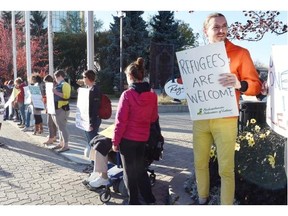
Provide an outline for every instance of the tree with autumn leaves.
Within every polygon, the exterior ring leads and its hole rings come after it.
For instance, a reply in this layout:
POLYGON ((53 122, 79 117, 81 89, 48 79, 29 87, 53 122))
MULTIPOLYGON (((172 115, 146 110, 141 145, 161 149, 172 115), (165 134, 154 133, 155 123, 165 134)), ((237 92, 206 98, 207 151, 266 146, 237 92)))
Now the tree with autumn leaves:
MULTIPOLYGON (((47 31, 43 30, 43 23, 42 24, 42 30, 39 32, 39 22, 37 26, 36 18, 40 16, 39 12, 31 12, 31 39, 30 43, 31 51, 31 63, 32 73, 36 72, 45 75, 48 71, 48 52, 47 31)), ((12 37, 11 12, 1 12, 0 25, 0 74, 1 78, 5 78, 6 80, 14 78, 13 66, 12 37)), ((22 14, 21 12, 17 12, 15 18, 16 40, 16 51, 17 55, 16 59, 17 63, 17 76, 27 79, 26 58, 26 50, 25 25, 22 14)), ((42 22, 46 21, 42 18, 42 22)))

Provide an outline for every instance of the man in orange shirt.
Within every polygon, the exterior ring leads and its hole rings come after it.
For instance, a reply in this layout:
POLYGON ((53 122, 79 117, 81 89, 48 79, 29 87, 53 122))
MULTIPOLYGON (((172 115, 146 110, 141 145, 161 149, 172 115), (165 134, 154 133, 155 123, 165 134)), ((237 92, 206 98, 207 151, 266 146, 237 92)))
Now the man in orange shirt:
MULTIPOLYGON (((219 174, 221 178, 221 205, 232 205, 234 201, 235 187, 234 160, 236 138, 237 136, 237 125, 238 117, 210 119, 206 120, 198 120, 193 122, 193 140, 194 162, 198 193, 199 197, 198 202, 200 204, 208 204, 210 183, 209 180, 209 165, 211 144, 215 143, 217 150, 217 154, 219 170, 219 174)), ((226 38, 228 25, 225 16, 219 13, 213 13, 208 16, 204 23, 204 32, 210 43, 215 43, 224 41, 226 50, 230 63, 230 69, 231 73, 222 73, 218 82, 225 87, 234 87, 236 92, 237 101, 239 102, 241 92, 246 95, 256 95, 260 93, 261 89, 261 82, 250 55, 248 50, 233 44, 226 38)))

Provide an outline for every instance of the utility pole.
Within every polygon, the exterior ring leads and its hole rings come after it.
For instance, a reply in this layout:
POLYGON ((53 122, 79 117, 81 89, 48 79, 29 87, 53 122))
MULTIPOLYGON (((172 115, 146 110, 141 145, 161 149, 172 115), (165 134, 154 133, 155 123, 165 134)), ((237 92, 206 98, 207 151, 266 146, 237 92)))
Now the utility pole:
POLYGON ((14 76, 13 74, 14 80, 17 78, 17 58, 16 41, 16 36, 15 19, 15 11, 12 11, 11 13, 12 19, 11 23, 12 27, 12 44, 13 60, 13 68, 14 76))
POLYGON ((50 74, 53 78, 54 70, 54 64, 53 60, 54 62, 53 55, 53 33, 52 16, 52 12, 50 11, 48 11, 48 45, 49 61, 49 76, 50 74))
POLYGON ((88 11, 86 12, 87 20, 87 69, 90 70, 94 70, 94 26, 93 11, 88 11))
POLYGON ((118 16, 120 20, 119 19, 120 23, 120 69, 119 71, 120 75, 119 73, 120 77, 119 75, 120 81, 120 90, 119 88, 120 94, 121 94, 123 90, 123 19, 126 15, 126 13, 122 11, 118 12, 117 11, 118 16))
POLYGON ((26 39, 26 60, 27 76, 27 81, 30 81, 31 75, 31 54, 30 37, 30 11, 25 11, 25 23, 26 39))

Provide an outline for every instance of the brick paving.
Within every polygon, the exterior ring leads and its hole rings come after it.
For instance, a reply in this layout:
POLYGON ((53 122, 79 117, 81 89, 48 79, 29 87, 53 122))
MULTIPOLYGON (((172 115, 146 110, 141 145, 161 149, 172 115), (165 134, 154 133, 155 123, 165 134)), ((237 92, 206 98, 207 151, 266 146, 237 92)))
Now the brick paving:
MULTIPOLYGON (((81 182, 88 176, 82 171, 89 162, 83 156, 83 152, 85 144, 85 137, 83 132, 75 127, 75 115, 76 105, 72 103, 68 125, 68 129, 70 133, 70 150, 63 153, 58 153, 50 149, 44 147, 42 143, 47 139, 47 127, 44 127, 44 133, 40 135, 32 135, 32 132, 22 132, 17 126, 15 122, 9 121, 5 121, 0 132, 0 140, 6 145, 0 148, 0 205, 103 205, 99 197, 99 193, 91 191, 85 188, 81 182)), ((156 182, 153 188, 153 192, 157 200, 157 205, 166 205, 169 199, 168 192, 172 188, 177 198, 174 204, 189 205, 191 200, 184 190, 183 184, 189 174, 193 164, 192 146, 191 142, 192 138, 192 124, 188 113, 160 113, 160 122, 165 142, 163 160, 155 162, 149 167, 155 171, 156 177, 156 182)), ((123 197, 119 194, 114 193, 112 188, 111 192, 112 198, 106 205, 122 205, 123 197)), ((100 131, 113 123, 117 102, 113 101, 113 106, 114 114, 110 120, 104 120, 101 125, 100 131)))

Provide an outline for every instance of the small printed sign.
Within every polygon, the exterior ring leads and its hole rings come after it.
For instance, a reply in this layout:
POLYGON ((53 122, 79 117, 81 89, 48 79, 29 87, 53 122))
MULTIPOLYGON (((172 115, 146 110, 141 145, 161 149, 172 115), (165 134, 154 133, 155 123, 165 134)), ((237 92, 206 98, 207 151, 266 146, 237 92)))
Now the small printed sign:
POLYGON ((177 78, 177 79, 167 81, 164 87, 165 91, 165 92, 169 97, 181 100, 186 99, 185 91, 184 90, 184 86, 181 78, 177 78))

